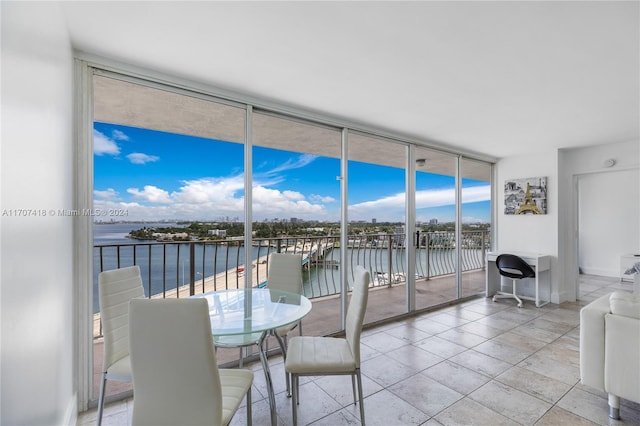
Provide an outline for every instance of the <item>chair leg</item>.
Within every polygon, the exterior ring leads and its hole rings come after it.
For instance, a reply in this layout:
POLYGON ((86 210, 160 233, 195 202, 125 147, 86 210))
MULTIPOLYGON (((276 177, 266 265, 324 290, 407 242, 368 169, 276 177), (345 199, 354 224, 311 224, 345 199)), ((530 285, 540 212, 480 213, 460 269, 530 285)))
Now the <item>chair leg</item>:
POLYGON ((292 385, 293 389, 292 396, 292 418, 293 426, 297 426, 297 406, 299 403, 298 399, 299 395, 298 382, 298 376, 295 374, 291 374, 292 385))
MULTIPOLYGON (((275 337, 279 344, 283 358, 283 362, 286 362, 287 344, 287 337, 286 333, 282 338, 276 331, 272 331, 272 335, 275 337)), ((286 388, 287 394, 286 392, 287 397, 292 397, 291 392, 290 377, 289 373, 285 370, 285 376, 286 388)))
POLYGON ((514 278, 512 286, 512 290, 513 296, 518 302, 517 306, 520 308, 523 306, 523 301, 517 296, 516 291, 516 281, 514 278))
POLYGON ((359 394, 360 413, 361 419, 361 425, 364 426, 365 424, 365 414, 364 409, 363 392, 361 374, 360 369, 357 369, 358 390, 359 394))
POLYGON ((252 425, 252 404, 251 391, 251 387, 250 387, 246 395, 247 413, 247 425, 250 426, 252 425))
POLYGON ((102 372, 102 378, 100 387, 100 391, 98 403, 98 410, 96 422, 97 426, 101 426, 102 417, 103 413, 104 403, 106 384, 107 379, 106 376, 106 372, 102 372))
POLYGON ((356 392, 356 376, 355 374, 351 375, 351 376, 353 396, 354 404, 355 405, 357 401, 356 392))

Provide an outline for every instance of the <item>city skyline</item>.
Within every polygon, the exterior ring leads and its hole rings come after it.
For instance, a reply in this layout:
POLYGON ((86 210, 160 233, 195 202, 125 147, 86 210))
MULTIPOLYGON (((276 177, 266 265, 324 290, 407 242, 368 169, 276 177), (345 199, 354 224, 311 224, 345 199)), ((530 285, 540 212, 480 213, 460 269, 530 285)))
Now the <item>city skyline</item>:
MULTIPOLYGON (((105 220, 147 221, 178 220, 214 220, 221 217, 237 217, 244 220, 244 146, 240 143, 221 141, 105 123, 94 122, 94 208, 104 212, 113 211, 127 212, 124 216, 99 218, 105 220)), ((252 220, 257 221, 295 217, 303 220, 340 221, 340 182, 336 178, 340 173, 339 159, 253 146, 252 220)), ((349 221, 362 221, 397 222, 404 220, 405 170, 383 166, 349 161, 349 221)), ((416 222, 426 222, 436 218, 439 222, 452 222, 455 216, 455 181, 453 177, 418 172, 416 182, 416 222)), ((490 187, 488 183, 464 179, 463 184, 463 222, 490 222, 490 187)))

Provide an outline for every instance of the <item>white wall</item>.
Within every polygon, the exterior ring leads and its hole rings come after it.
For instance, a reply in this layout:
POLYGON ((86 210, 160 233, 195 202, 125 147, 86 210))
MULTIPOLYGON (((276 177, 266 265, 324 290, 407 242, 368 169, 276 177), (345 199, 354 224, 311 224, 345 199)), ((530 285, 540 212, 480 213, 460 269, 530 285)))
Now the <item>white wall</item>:
POLYGON ((548 255, 552 257, 551 268, 551 301, 557 304, 559 299, 558 278, 556 273, 558 254, 558 217, 559 213, 558 196, 558 181, 557 150, 500 159, 496 165, 496 228, 497 232, 496 249, 502 251, 537 253, 548 255), (542 177, 547 177, 547 215, 504 215, 504 184, 506 180, 521 178, 542 177))
POLYGON ((578 253, 580 251, 587 273, 617 276, 620 254, 640 251, 640 141, 632 141, 622 143, 602 145, 560 151, 561 186, 560 190, 566 214, 562 215, 559 225, 561 238, 559 242, 564 257, 563 268, 563 278, 567 284, 567 292, 575 291, 579 264, 578 253), (614 167, 605 167, 604 161, 611 158, 617 160, 614 167), (582 224, 578 225, 578 217, 582 217, 582 224), (577 242, 581 235, 580 250, 577 242), (582 211, 577 210, 580 205, 582 211))
POLYGON ((639 225, 640 211, 640 203, 638 199, 638 185, 631 184, 640 180, 640 170, 618 170, 614 167, 610 171, 594 173, 578 176, 578 264, 583 273, 604 276, 619 277, 620 256, 629 253, 640 253, 639 225))
POLYGON ((585 192, 583 198, 583 205, 596 213, 595 218, 590 217, 585 231, 589 233, 582 250, 588 257, 592 271, 614 276, 619 267, 619 254, 640 251, 640 183, 638 171, 640 164, 640 143, 636 141, 622 143, 601 145, 576 149, 545 152, 501 159, 496 166, 496 227, 497 231, 496 250, 534 252, 551 255, 552 302, 574 301, 576 297, 578 277, 578 217, 580 213, 578 209, 578 184, 581 179, 584 186, 582 191, 599 191, 601 196, 585 192), (505 179, 548 176, 548 214, 541 216, 526 216, 504 215, 504 200, 503 187, 505 179), (611 168, 604 167, 604 161, 610 158, 616 159, 616 165, 611 168))
POLYGON ((71 44, 58 3, 41 2, 1 2, 2 54, 1 60, 2 68, 1 196, 0 255, 1 352, 0 423, 8 425, 68 424, 76 422, 76 406, 73 363, 73 236, 72 217, 58 217, 52 210, 73 208, 72 94, 73 61, 71 44), (38 209, 38 216, 16 216, 16 209, 38 209))

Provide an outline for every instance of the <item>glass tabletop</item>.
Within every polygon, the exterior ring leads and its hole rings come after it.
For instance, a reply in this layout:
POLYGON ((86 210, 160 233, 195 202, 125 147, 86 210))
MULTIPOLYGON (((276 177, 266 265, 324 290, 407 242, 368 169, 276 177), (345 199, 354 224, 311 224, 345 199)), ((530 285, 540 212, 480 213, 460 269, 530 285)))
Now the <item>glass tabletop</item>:
POLYGON ((213 336, 226 336, 258 333, 285 326, 301 319, 310 312, 312 305, 310 301, 302 295, 285 291, 266 288, 251 288, 216 291, 192 296, 205 298, 209 305, 209 310, 213 336))

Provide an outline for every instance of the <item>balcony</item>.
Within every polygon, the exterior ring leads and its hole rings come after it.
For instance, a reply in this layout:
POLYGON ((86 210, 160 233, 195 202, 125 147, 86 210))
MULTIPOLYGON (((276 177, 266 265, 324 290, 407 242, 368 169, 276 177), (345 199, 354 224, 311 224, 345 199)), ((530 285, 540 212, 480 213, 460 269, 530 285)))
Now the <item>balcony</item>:
MULTIPOLYGON (((146 294, 152 297, 186 297, 197 293, 245 286, 246 270, 244 259, 244 247, 236 242, 223 241, 211 242, 146 242, 135 244, 111 244, 95 246, 94 258, 96 281, 100 271, 136 264, 140 266, 146 294)), ((313 302, 313 310, 303 321, 303 333, 309 335, 328 335, 340 331, 340 250, 338 237, 298 237, 296 238, 256 239, 253 248, 254 258, 251 264, 252 286, 262 286, 268 283, 268 262, 270 253, 277 252, 302 254, 305 295, 313 302)), ((347 247, 348 273, 359 263, 371 271, 372 281, 365 324, 380 324, 392 318, 401 318, 406 311, 406 293, 405 248, 401 236, 393 234, 351 236, 347 247)), ((416 252, 416 306, 420 309, 444 306, 456 300, 453 233, 418 233, 414 242, 419 242, 416 252)), ((474 296, 485 291, 484 254, 489 241, 485 232, 463 233, 464 246, 462 250, 463 279, 462 296, 474 296)), ((94 395, 98 395, 102 361, 102 345, 100 315, 98 311, 94 316, 94 395)), ((119 398, 131 392, 132 386, 128 382, 107 381, 107 401, 119 398)), ((239 350, 221 349, 217 352, 221 365, 234 365, 238 363, 239 350)), ((276 354, 277 343, 269 340, 268 345, 276 354)), ((94 302, 97 312, 97 290, 94 290, 94 302)), ((255 354, 247 354, 248 361, 255 359, 255 354)))

